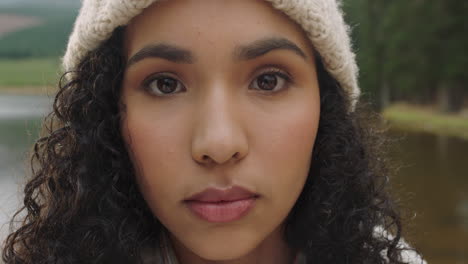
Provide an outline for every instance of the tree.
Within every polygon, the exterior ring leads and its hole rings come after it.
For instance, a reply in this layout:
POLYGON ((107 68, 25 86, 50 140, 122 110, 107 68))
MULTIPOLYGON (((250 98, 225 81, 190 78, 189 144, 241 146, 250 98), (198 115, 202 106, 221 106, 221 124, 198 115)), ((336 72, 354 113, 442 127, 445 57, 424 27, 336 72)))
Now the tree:
POLYGON ((467 96, 467 79, 468 56, 464 55, 468 46, 468 35, 466 31, 468 12, 468 2, 456 0, 433 1, 427 0, 349 0, 344 2, 344 7, 348 21, 353 27, 353 38, 357 52, 358 63, 361 70, 360 84, 364 92, 364 96, 373 101, 378 110, 384 108, 390 101, 402 99, 416 103, 430 103, 439 102, 443 111, 456 111, 462 107, 463 98, 467 96))

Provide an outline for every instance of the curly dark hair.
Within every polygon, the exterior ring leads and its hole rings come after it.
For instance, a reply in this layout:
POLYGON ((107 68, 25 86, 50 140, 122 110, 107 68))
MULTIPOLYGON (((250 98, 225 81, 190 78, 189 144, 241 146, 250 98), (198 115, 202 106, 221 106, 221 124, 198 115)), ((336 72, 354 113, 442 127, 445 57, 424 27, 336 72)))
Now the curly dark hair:
MULTIPOLYGON (((120 132, 122 106, 120 102, 121 85, 125 63, 122 50, 123 28, 117 28, 109 40, 93 51, 79 64, 77 71, 65 73, 62 77, 52 110, 44 122, 44 135, 35 143, 31 157, 31 177, 24 189, 24 206, 15 215, 11 223, 12 232, 5 242, 2 258, 6 264, 32 263, 36 264, 55 263, 143 263, 142 250, 146 247, 158 245, 158 238, 164 228, 151 211, 138 190, 134 175, 134 169, 120 132), (21 219, 19 227, 13 227, 17 218, 21 219)), ((358 106, 354 112, 349 112, 350 99, 335 79, 329 75, 318 57, 317 62, 321 101, 321 111, 318 132, 313 150, 310 172, 304 188, 298 200, 287 218, 285 238, 291 248, 302 251, 307 257, 308 263, 403 263, 400 257, 402 248, 398 246, 402 230, 401 217, 387 192, 389 171, 382 148, 383 136, 370 125, 376 123, 368 108, 358 106), (375 236, 375 229, 378 225, 391 232, 393 236, 375 236)))

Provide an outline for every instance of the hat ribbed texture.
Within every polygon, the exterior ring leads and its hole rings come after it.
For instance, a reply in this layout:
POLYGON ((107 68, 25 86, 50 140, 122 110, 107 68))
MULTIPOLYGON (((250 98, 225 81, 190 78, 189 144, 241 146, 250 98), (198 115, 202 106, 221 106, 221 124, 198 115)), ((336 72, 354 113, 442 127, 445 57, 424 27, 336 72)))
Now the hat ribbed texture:
MULTIPOLYGON (((350 39, 350 27, 344 22, 342 10, 338 0, 264 0, 271 3, 274 8, 280 10, 303 28, 315 49, 320 55, 326 69, 341 85, 351 98, 351 112, 355 108, 360 92, 357 81, 358 71, 350 39)), ((65 71, 71 71, 75 70, 80 61, 91 51, 95 49, 103 42, 109 38, 115 28, 128 24, 131 19, 139 14, 146 8, 159 0, 84 0, 70 37, 65 55, 63 59, 63 66, 65 71)))

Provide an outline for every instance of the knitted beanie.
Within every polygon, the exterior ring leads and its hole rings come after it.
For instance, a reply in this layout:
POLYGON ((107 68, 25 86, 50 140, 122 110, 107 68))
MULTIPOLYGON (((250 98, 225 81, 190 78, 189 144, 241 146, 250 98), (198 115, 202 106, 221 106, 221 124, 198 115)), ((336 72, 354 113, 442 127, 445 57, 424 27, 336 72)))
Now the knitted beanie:
MULTIPOLYGON (((354 111, 360 92, 357 81, 358 71, 349 35, 351 29, 344 22, 339 0, 265 0, 271 3, 273 7, 283 12, 291 19, 300 25, 306 33, 316 51, 318 52, 326 69, 340 84, 347 93, 350 99, 351 105, 350 111, 354 111)), ((63 59, 63 67, 65 71, 73 71, 84 57, 91 51, 95 49, 103 42, 109 38, 117 27, 127 25, 132 18, 138 15, 146 8, 159 0, 84 0, 69 40, 66 52, 63 59)))

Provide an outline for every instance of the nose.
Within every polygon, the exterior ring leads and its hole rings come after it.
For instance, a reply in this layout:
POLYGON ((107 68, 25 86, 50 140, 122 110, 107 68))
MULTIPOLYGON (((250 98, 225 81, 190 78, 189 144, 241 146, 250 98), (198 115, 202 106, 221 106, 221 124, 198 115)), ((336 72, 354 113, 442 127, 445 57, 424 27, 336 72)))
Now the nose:
POLYGON ((204 165, 213 165, 239 161, 247 155, 248 151, 248 144, 244 128, 240 119, 239 108, 233 100, 223 95, 220 94, 212 96, 208 99, 203 100, 203 104, 199 105, 195 121, 193 120, 195 125, 192 142, 192 157, 198 163, 204 165))

